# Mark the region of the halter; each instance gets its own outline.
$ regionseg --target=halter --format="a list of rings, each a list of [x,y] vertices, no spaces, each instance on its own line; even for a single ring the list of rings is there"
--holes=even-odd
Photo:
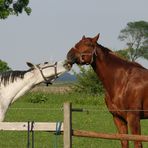
[[[91,56],[92,56],[91,59],[90,64],[89,62],[85,64],[87,65],[92,64],[94,60],[94,53],[97,57],[96,48],[96,46],[93,51],[89,53],[84,53],[86,52],[82,53],[84,52],[79,52],[77,48],[75,46],[74,48],[79,54],[80,62],[82,63],[86,61],[84,61],[82,56],[86,56],[84,55],[88,56],[86,55]]]
[[[54,67],[55,75],[54,74],[54,79],[52,79],[52,80],[56,80],[55,79],[58,78],[57,69],[57,62],[54,63],[56,64],[46,66],[44,67],[40,67],[38,64],[37,67],[39,70],[47,86],[49,85],[47,84],[52,84],[52,81],[51,83],[51,78],[49,78],[49,79],[45,77],[43,73],[43,69],[51,67]]]

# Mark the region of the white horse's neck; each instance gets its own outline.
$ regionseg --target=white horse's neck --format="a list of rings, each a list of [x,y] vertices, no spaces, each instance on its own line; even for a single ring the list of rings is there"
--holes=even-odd
[[[4,110],[3,111],[2,115],[3,114],[5,114],[5,113],[7,110],[10,104],[11,104],[15,101],[21,96],[23,95],[28,91],[34,87],[34,86],[43,81],[43,78],[40,76],[34,71],[29,71],[24,74],[23,78],[16,77],[14,81],[12,82],[10,79],[12,78],[9,78],[9,82],[6,82],[8,83],[4,85],[4,82],[1,83],[0,90],[0,109]],[[1,118],[1,114],[0,117],[0,121],[2,121],[4,117],[4,115]]]
[[[43,81],[43,79],[40,74],[41,73],[39,73],[35,71],[30,71],[25,74],[23,79],[16,80],[16,82],[15,82],[9,86],[11,87],[15,87],[14,89],[12,88],[13,90],[11,91],[13,95],[15,95],[13,99],[11,100],[11,104],[12,103],[17,100],[20,96],[24,95],[27,91],[31,90],[32,88]],[[13,93],[16,92],[15,94]]]
[[[3,121],[5,114],[10,104],[17,100],[19,97],[23,95],[28,91],[38,84],[45,81],[45,78],[51,81],[55,79],[54,76],[56,75],[58,76],[67,71],[67,69],[63,66],[63,62],[59,62],[55,65],[56,67],[56,68],[48,63],[37,66],[33,65],[30,62],[29,65],[31,66],[32,70],[26,71],[16,71],[10,72],[0,75],[0,81],[1,79],[0,86],[0,121]],[[43,67],[38,67],[41,66]]]

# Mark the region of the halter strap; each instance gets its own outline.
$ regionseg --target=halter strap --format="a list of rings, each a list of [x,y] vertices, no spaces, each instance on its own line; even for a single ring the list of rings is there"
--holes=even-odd
[[[84,53],[86,52],[82,53],[84,52],[79,52],[75,46],[74,49],[76,49],[80,56],[80,61],[83,62],[84,62],[83,58],[81,57],[84,55],[88,56],[86,55],[91,56],[92,56],[91,59],[90,63],[85,63],[88,64],[92,64],[94,60],[94,53],[97,57],[96,49],[97,50],[96,46],[93,51],[89,53]]]
[[[43,69],[50,67],[54,67],[55,75],[54,74],[54,79],[52,79],[52,80],[56,80],[55,79],[58,78],[57,69],[57,62],[54,63],[56,64],[46,66],[42,68],[43,67],[39,67],[39,65],[37,66],[46,84],[48,87],[48,84],[52,84],[52,81],[51,83],[51,78],[49,78],[49,79],[45,77],[43,73]]]

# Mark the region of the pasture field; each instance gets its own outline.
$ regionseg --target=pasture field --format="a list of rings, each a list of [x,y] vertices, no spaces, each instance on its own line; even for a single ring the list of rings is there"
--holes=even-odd
[[[110,133],[116,133],[116,129],[113,122],[111,114],[108,112],[103,99],[103,96],[93,96],[83,93],[70,92],[66,85],[66,91],[58,91],[59,87],[61,90],[61,86],[49,86],[48,88],[36,88],[32,91],[24,96],[13,104],[8,111],[6,115],[5,121],[13,122],[14,121],[18,122],[21,121],[37,121],[54,122],[63,121],[63,112],[62,108],[64,102],[69,101],[73,103],[73,108],[83,108],[88,109],[89,113],[83,112],[75,112],[72,114],[73,118],[72,124],[74,129],[87,130]],[[0,148],[27,148],[27,132],[14,132],[0,131]],[[73,137],[73,148],[120,148],[120,141],[86,138],[81,138]],[[63,148],[63,136],[61,135],[57,136],[53,133],[41,132],[35,132],[35,148]],[[148,136],[148,120],[144,120],[141,122],[142,128],[142,133]],[[49,91],[51,87],[55,87],[56,93]],[[148,148],[148,143],[144,143],[144,148]],[[130,147],[132,148],[133,144],[131,142]]]

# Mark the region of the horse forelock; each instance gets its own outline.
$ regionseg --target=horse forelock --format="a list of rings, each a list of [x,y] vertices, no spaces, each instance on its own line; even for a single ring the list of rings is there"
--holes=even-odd
[[[27,73],[29,71],[31,70],[29,70],[27,71],[10,71],[4,72],[0,74],[0,85],[3,84],[5,86],[10,83],[12,83],[18,79],[18,78],[23,79],[26,72]]]

